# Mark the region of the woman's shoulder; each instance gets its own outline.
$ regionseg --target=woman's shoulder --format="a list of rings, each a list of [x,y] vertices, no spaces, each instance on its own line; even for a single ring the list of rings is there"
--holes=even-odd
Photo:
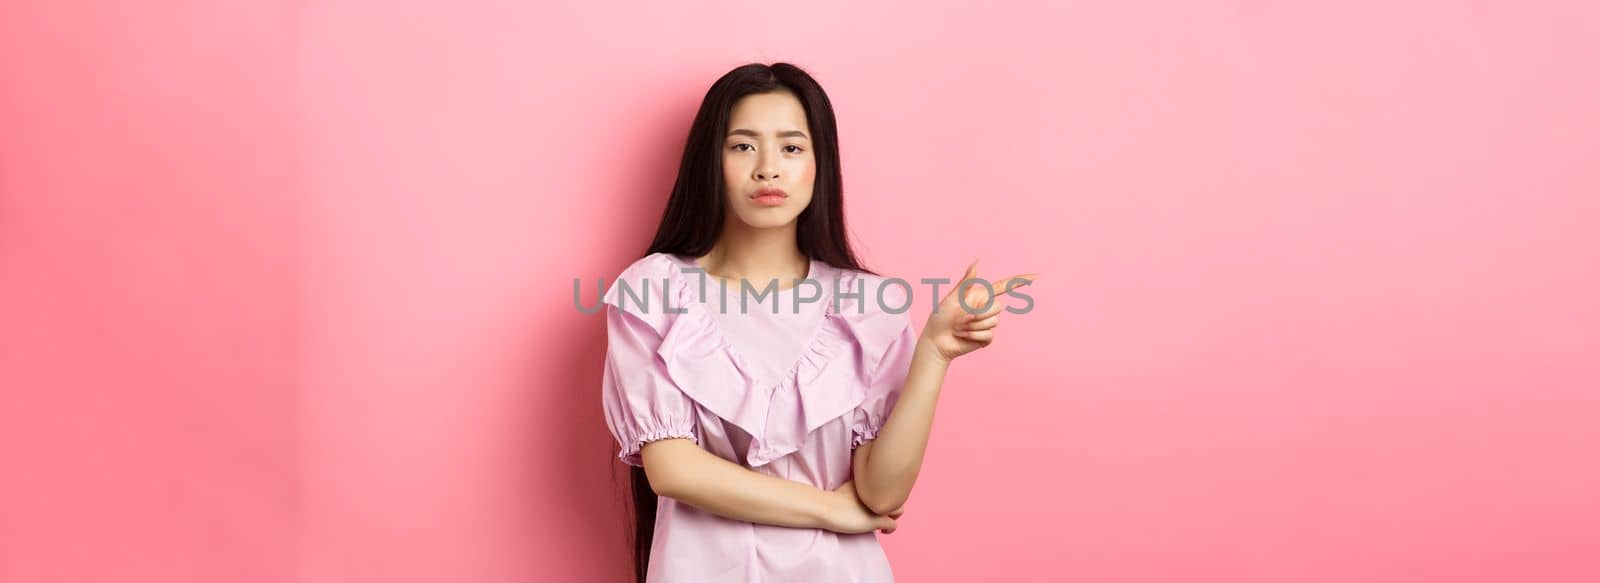
[[[912,286],[905,278],[845,268],[836,268],[839,274],[839,286],[834,297],[833,314],[847,333],[840,341],[854,343],[859,349],[863,363],[859,370],[865,383],[870,381],[878,366],[889,355],[889,348],[897,343],[903,344],[917,332],[912,316],[917,298]]]
[[[664,279],[670,280],[679,278],[684,268],[689,266],[690,260],[684,257],[668,252],[653,252],[645,256],[635,260],[625,267],[616,276],[613,281],[618,282],[625,282],[638,290],[644,282],[659,283]]]
[[[659,327],[667,323],[671,315],[681,312],[681,273],[685,259],[673,254],[664,252],[654,252],[632,262],[620,271],[611,282],[602,297],[602,301],[615,307],[620,311],[636,315]]]
[[[904,315],[916,298],[912,284],[906,279],[891,275],[871,273],[866,271],[844,267],[833,267],[833,280],[823,284],[833,286],[833,292],[837,300],[836,306],[840,314],[865,314],[875,313],[881,316]]]
[[[649,278],[673,277],[683,265],[684,259],[674,254],[666,252],[654,252],[633,261],[619,272],[615,279],[619,281],[626,279],[634,281]]]

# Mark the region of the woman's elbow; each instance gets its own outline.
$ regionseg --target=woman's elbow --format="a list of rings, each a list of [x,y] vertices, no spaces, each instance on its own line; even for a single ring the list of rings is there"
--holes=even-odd
[[[857,497],[871,512],[880,515],[885,515],[901,507],[904,503],[904,496],[895,496],[884,493],[877,492],[869,488],[863,488],[863,483],[856,481]]]
[[[651,490],[656,496],[662,497],[677,498],[676,492],[670,479],[666,475],[668,472],[658,469],[655,471],[651,471],[652,465],[647,463],[644,467],[645,469],[646,480]]]
[[[868,504],[869,509],[875,514],[880,515],[887,515],[902,505],[901,503],[876,503],[872,504]]]
[[[674,454],[675,445],[669,443],[676,440],[663,440],[645,444],[641,450],[641,458],[647,480],[651,490],[658,496],[676,498],[680,496],[681,468],[687,462]]]

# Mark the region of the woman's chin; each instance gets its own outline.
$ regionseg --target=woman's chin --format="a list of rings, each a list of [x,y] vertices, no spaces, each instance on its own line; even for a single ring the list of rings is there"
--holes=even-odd
[[[786,212],[782,209],[768,208],[740,214],[738,218],[749,228],[758,230],[783,228],[789,226],[796,220],[798,213]]]

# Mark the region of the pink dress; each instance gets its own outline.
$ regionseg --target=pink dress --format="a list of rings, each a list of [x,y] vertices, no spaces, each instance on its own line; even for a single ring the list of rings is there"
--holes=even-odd
[[[917,338],[907,311],[895,315],[881,308],[905,306],[905,287],[886,285],[878,302],[880,277],[811,260],[807,284],[779,283],[791,287],[761,300],[747,293],[748,313],[739,313],[740,290],[729,284],[725,311],[718,279],[684,269],[696,268],[695,258],[656,252],[629,265],[603,297],[607,304],[608,344],[602,388],[605,419],[620,448],[620,460],[639,467],[641,445],[659,439],[688,438],[717,456],[760,472],[831,490],[852,478],[852,450],[877,436],[901,391]],[[647,579],[654,583],[733,583],[892,582],[894,576],[876,533],[842,534],[822,529],[782,527],[728,519],[667,497],[660,497]]]

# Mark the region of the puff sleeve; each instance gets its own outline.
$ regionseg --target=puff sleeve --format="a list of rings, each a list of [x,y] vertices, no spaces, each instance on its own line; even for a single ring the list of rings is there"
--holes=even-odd
[[[902,317],[896,320],[901,323],[881,359],[870,376],[866,392],[866,399],[854,409],[851,430],[851,449],[856,448],[875,438],[889,416],[903,389],[915,351],[918,338],[917,332],[909,319]]]
[[[694,402],[685,395],[668,374],[664,363],[655,356],[662,341],[661,333],[636,314],[612,305],[606,305],[607,345],[602,384],[604,414],[608,427],[620,446],[619,459],[627,465],[642,466],[641,449],[644,443],[669,438],[689,438],[698,445],[700,441],[696,424]]]

